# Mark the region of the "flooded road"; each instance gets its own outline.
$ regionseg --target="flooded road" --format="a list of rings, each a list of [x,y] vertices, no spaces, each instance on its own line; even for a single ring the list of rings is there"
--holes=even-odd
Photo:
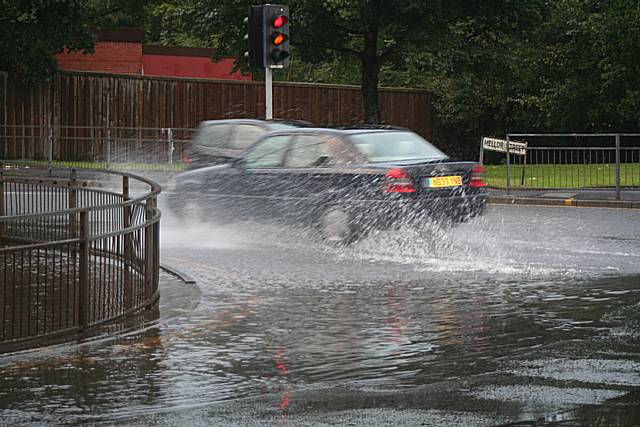
[[[638,425],[640,415],[640,214],[629,210],[515,207],[491,207],[483,218],[451,228],[425,224],[421,229],[379,233],[345,249],[323,245],[310,232],[246,224],[228,226],[176,224],[169,218],[162,223],[162,261],[194,277],[199,285],[196,289],[165,276],[162,292],[162,322],[148,331],[109,341],[0,359],[0,420],[9,424],[94,423],[145,425],[488,425],[559,422],[565,425]]]

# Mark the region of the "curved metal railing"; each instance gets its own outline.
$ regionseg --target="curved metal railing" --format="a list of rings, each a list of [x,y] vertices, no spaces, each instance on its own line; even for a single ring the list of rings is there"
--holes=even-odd
[[[159,212],[156,201],[161,188],[154,182],[129,173],[86,170],[19,168],[6,169],[0,163],[0,353],[82,337],[118,325],[126,324],[131,319],[157,317],[159,264]]]

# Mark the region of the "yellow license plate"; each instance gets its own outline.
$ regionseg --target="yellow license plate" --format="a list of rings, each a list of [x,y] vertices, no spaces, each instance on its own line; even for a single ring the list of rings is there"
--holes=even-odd
[[[450,187],[462,186],[462,176],[440,176],[436,177],[427,178],[426,181],[427,187],[433,188]]]

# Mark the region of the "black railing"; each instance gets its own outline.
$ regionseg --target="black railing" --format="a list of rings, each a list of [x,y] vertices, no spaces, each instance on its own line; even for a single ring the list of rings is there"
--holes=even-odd
[[[121,324],[130,318],[157,316],[159,257],[159,211],[157,207],[158,185],[151,181],[128,173],[87,170],[22,168],[8,168],[0,164],[0,353],[86,336],[106,325]]]

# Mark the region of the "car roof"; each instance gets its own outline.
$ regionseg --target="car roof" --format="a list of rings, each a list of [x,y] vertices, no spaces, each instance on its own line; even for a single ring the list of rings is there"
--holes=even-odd
[[[206,120],[201,122],[200,126],[212,125],[221,124],[248,124],[257,125],[268,128],[272,124],[280,124],[296,126],[312,126],[312,124],[301,120],[287,119],[274,119],[270,120],[254,119],[220,119],[218,120]]]
[[[305,128],[294,128],[275,131],[270,133],[269,135],[298,134],[312,134],[319,133],[332,134],[338,136],[345,136],[357,134],[378,133],[403,132],[413,132],[404,128],[374,128],[360,127],[348,128],[314,127],[307,127]]]

